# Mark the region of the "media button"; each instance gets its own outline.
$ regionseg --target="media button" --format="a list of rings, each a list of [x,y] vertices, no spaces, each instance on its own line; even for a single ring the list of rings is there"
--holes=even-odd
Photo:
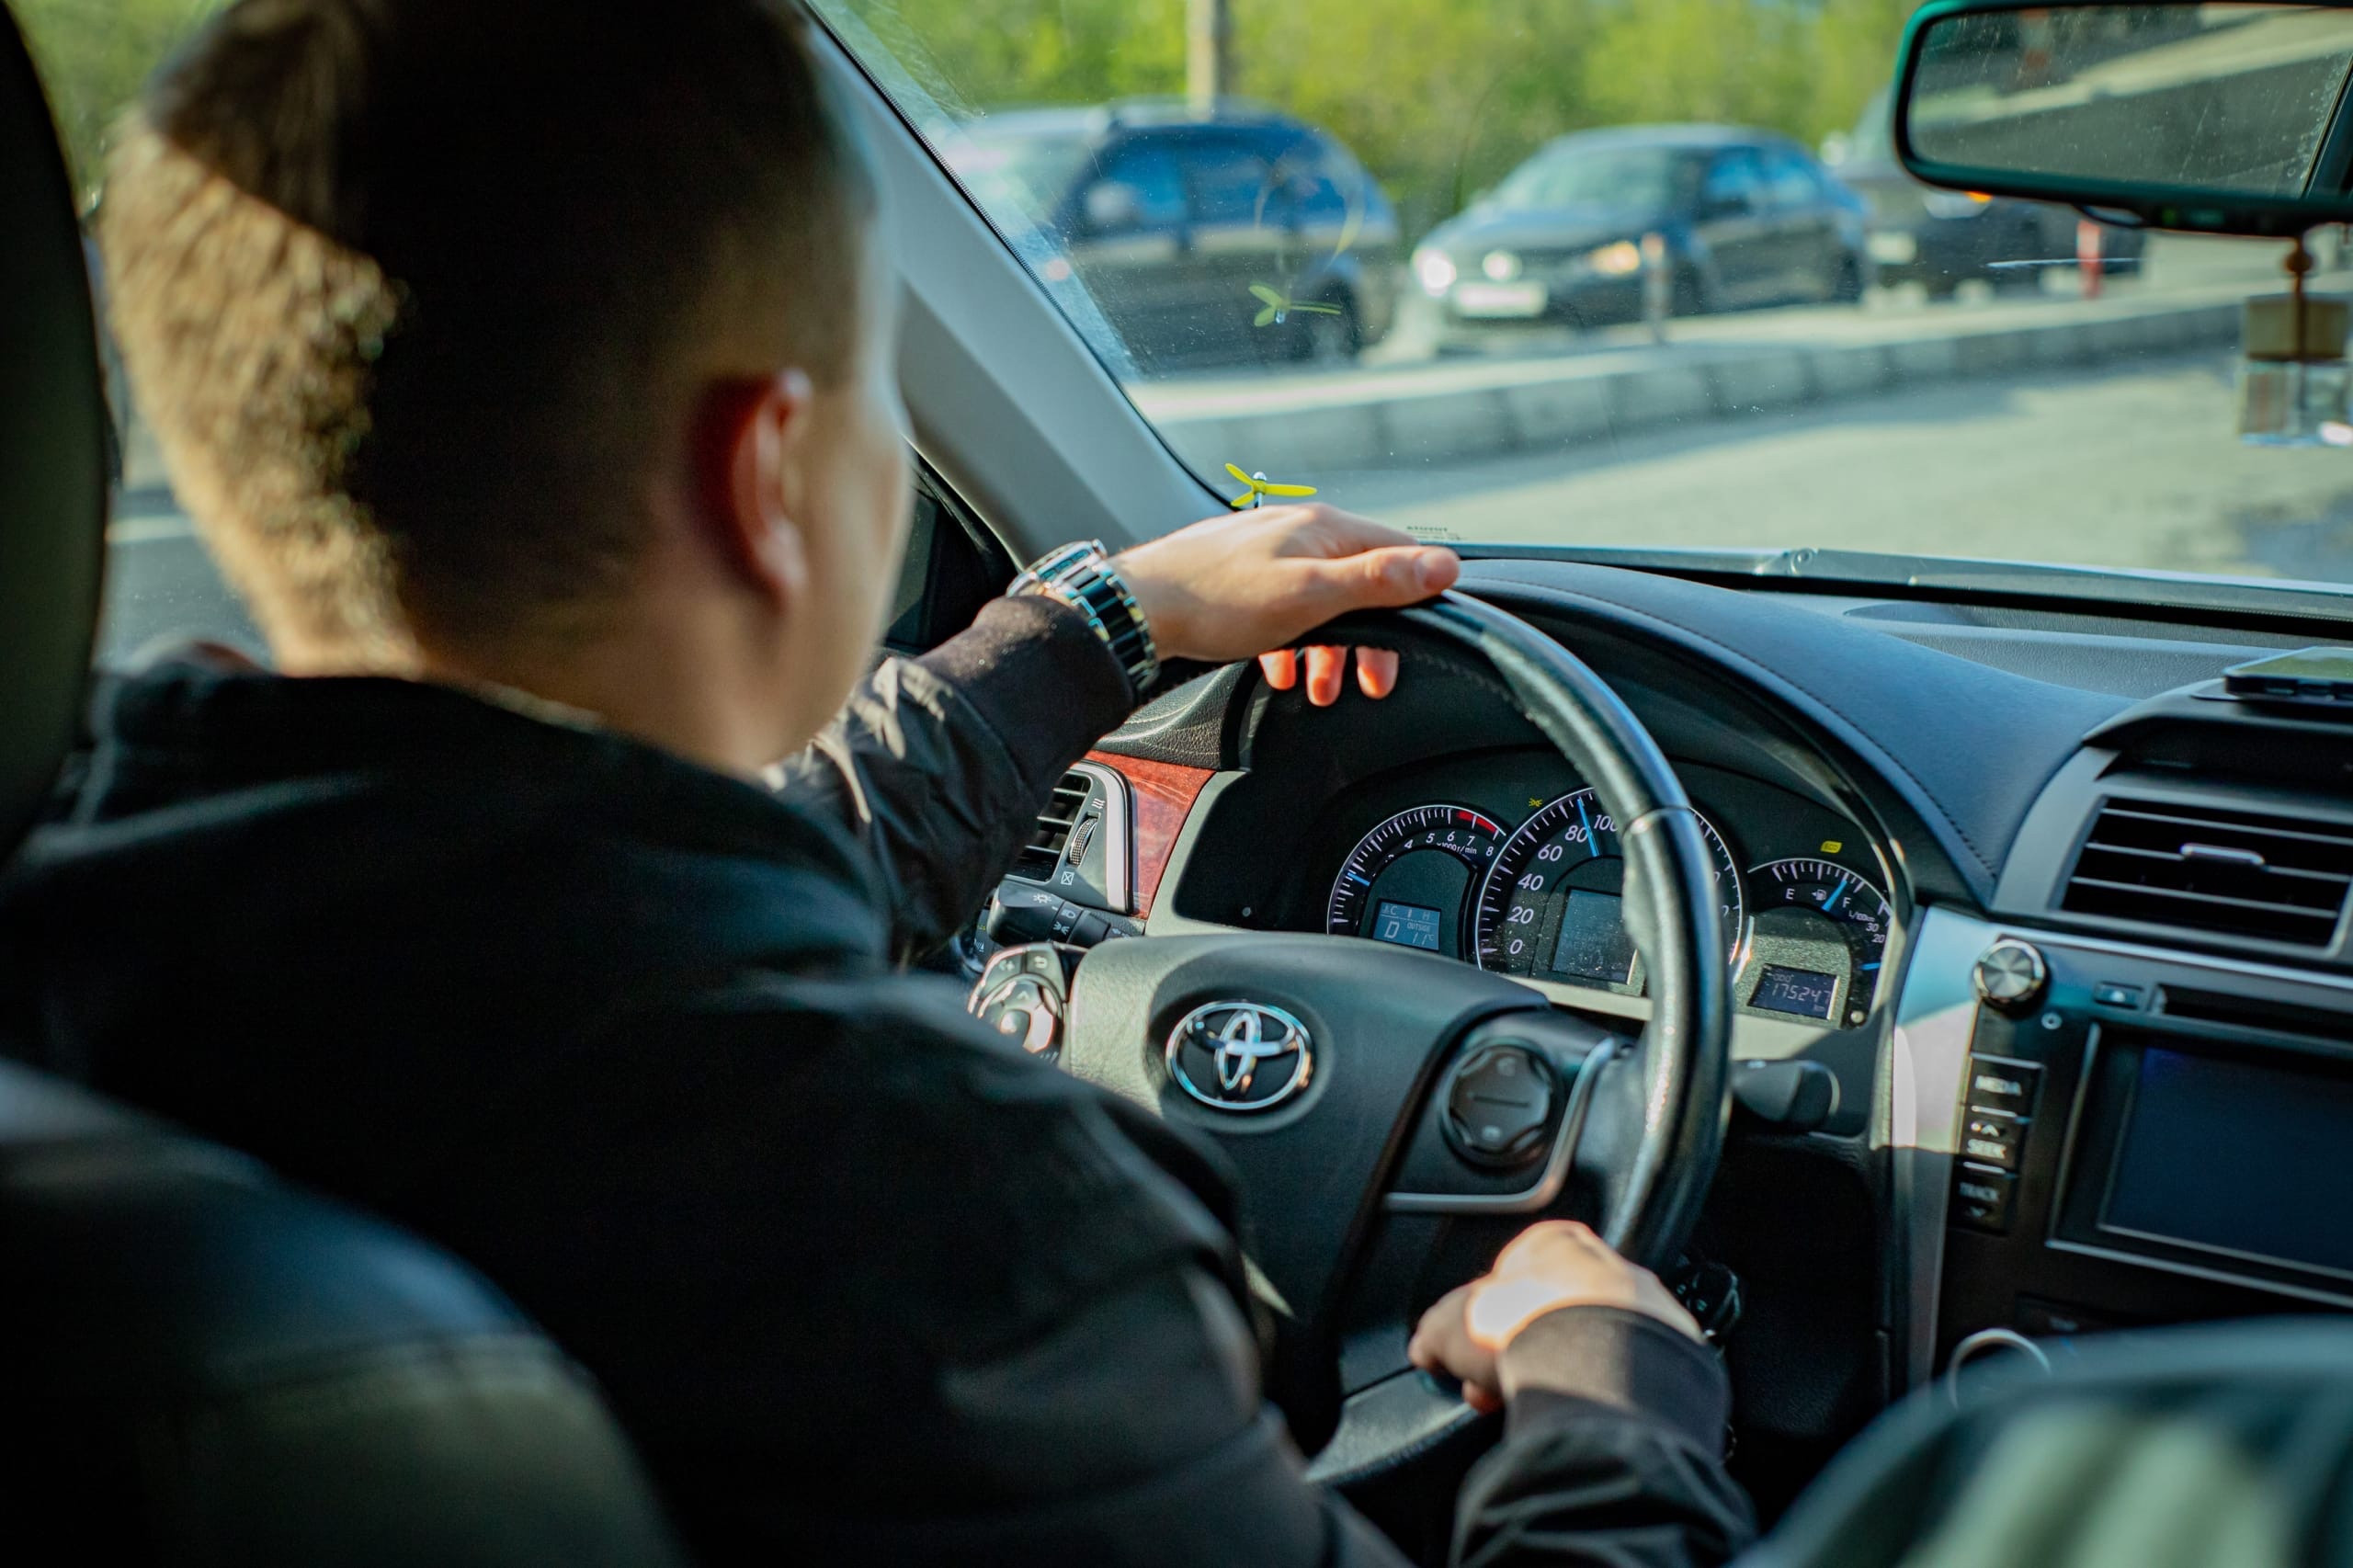
[[[2030,1116],[2040,1080],[2042,1068],[2035,1064],[1988,1057],[1972,1057],[1969,1073],[1967,1103],[1971,1109],[1997,1110],[2019,1117]]]

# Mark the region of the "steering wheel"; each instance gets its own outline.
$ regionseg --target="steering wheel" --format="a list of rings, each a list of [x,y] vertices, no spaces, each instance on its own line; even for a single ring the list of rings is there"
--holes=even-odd
[[[1726,1119],[1730,1015],[1728,959],[1699,822],[1656,742],[1590,667],[1513,615],[1451,592],[1422,607],[1344,617],[1303,641],[1397,648],[1461,664],[1506,698],[1553,744],[1614,816],[1625,856],[1624,917],[1647,965],[1651,1019],[1636,1040],[1555,1009],[1532,988],[1447,958],[1348,937],[1255,932],[1118,940],[1089,949],[1071,979],[1060,1062],[1216,1144],[1240,1176],[1248,1229],[1243,1244],[1279,1325],[1268,1390],[1328,1481],[1378,1474],[1473,1419],[1456,1392],[1410,1369],[1404,1351],[1415,1307],[1486,1266],[1499,1234],[1545,1215],[1580,1214],[1627,1257],[1658,1270],[1675,1262],[1714,1175]]]

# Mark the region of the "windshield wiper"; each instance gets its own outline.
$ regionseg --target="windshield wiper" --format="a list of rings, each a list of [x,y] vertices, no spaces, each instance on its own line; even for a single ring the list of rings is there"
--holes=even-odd
[[[2353,623],[2353,585],[2210,575],[2143,569],[2068,565],[1815,548],[1758,549],[1493,544],[1455,544],[1458,552],[1470,559],[1518,558],[1567,561],[1659,572],[1702,580],[1771,578],[1826,588],[1834,585],[1867,587],[1926,597],[1957,595],[2045,600],[2160,611],[2190,611]]]

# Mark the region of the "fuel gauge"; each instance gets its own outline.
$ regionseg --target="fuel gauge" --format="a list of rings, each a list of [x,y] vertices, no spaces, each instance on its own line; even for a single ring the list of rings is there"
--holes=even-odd
[[[1751,954],[1735,993],[1750,1007],[1852,1026],[1867,1021],[1893,923],[1893,910],[1883,893],[1862,875],[1825,859],[1798,858],[1772,861],[1751,869],[1746,875],[1749,906],[1755,918]]]

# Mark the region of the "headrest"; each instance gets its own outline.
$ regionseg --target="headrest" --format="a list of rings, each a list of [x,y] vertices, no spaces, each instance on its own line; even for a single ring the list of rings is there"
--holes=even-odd
[[[108,503],[104,431],[107,415],[89,281],[71,186],[48,107],[16,24],[0,6],[0,233],[8,238],[0,247],[0,858],[12,851],[48,793],[76,733],[97,622]]]

